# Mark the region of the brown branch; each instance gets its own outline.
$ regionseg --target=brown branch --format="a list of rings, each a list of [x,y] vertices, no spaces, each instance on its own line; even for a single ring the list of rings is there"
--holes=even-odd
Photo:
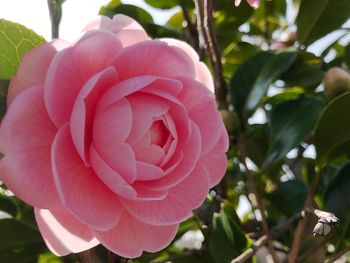
[[[250,258],[256,253],[258,249],[265,245],[268,240],[268,235],[263,235],[263,236],[253,243],[252,248],[250,248],[237,257],[230,262],[233,263],[241,263],[245,262]],[[301,213],[299,213],[293,216],[293,217],[283,224],[282,224],[271,229],[270,235],[273,239],[277,239],[293,227],[293,226],[299,219],[301,215]]]
[[[294,236],[293,242],[291,247],[288,259],[288,263],[295,263],[298,257],[299,250],[302,240],[302,238],[305,227],[307,220],[307,215],[305,216],[300,218],[299,222],[295,231]],[[320,172],[321,173],[319,169],[316,170],[316,175],[311,187],[309,190],[304,206],[304,210],[308,210],[311,205],[313,201],[314,196],[316,192],[316,190],[320,176]]]
[[[199,41],[198,34],[198,30],[195,24],[192,20],[188,11],[184,5],[182,4],[180,4],[181,9],[183,14],[184,19],[186,22],[186,27],[190,36],[190,38],[192,43],[191,43],[194,49],[199,53],[200,51]]]
[[[337,253],[332,257],[328,260],[327,259],[326,263],[332,263],[334,262],[341,257],[347,253],[350,252],[350,246],[349,246],[347,247],[346,247]]]
[[[266,235],[267,236],[267,240],[266,240],[268,247],[270,253],[274,262],[278,263],[279,261],[270,236],[268,223],[266,218],[264,205],[258,190],[256,184],[254,176],[248,167],[246,161],[246,152],[245,141],[243,135],[244,134],[240,134],[238,138],[238,146],[240,151],[240,155],[241,161],[246,169],[246,173],[248,178],[248,184],[251,191],[254,195],[255,196],[258,209],[260,212],[262,220],[262,228],[265,236]]]
[[[216,97],[218,104],[219,109],[228,109],[227,96],[227,85],[223,73],[223,68],[221,60],[221,55],[216,38],[215,37],[213,29],[213,0],[194,0],[196,8],[197,26],[200,39],[201,38],[204,40],[205,48],[212,66],[214,73],[215,91]]]
[[[51,26],[51,38],[53,39],[57,39],[59,36],[59,26],[61,18],[62,13],[62,9],[61,5],[63,1],[57,0],[47,0],[48,7],[50,16]]]
[[[78,262],[85,263],[102,263],[97,254],[95,248],[91,248],[91,249],[85,251],[77,254],[80,261]]]

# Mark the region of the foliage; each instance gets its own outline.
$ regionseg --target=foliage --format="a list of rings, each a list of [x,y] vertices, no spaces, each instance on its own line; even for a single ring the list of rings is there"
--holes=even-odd
[[[225,178],[208,196],[207,201],[194,212],[194,217],[181,224],[178,234],[171,245],[160,253],[146,254],[133,262],[190,262],[229,262],[252,246],[257,237],[264,234],[257,210],[256,197],[260,197],[265,208],[266,221],[271,229],[285,222],[303,209],[308,195],[314,193],[312,205],[321,209],[334,212],[341,220],[328,242],[334,245],[336,251],[328,252],[325,244],[316,249],[322,256],[313,262],[322,262],[350,245],[349,189],[350,183],[350,127],[349,123],[350,87],[345,87],[337,97],[329,98],[324,94],[323,75],[331,68],[338,66],[348,72],[350,65],[350,44],[339,38],[329,44],[320,56],[315,55],[315,50],[306,48],[330,33],[341,28],[349,17],[350,0],[308,0],[292,1],[278,0],[268,1],[262,0],[259,8],[254,10],[244,1],[236,8],[231,0],[214,1],[213,27],[222,57],[223,75],[228,87],[228,107],[222,111],[232,113],[225,121],[230,132],[230,149],[228,153],[229,164]],[[6,187],[1,185],[0,210],[6,214],[0,221],[0,262],[63,262],[48,252],[35,225],[31,208],[8,193]],[[145,2],[160,12],[173,8],[174,13],[165,25],[157,25],[149,12],[139,7],[112,0],[109,4],[101,8],[100,13],[110,17],[119,12],[135,18],[152,37],[172,37],[184,40],[194,47],[202,59],[214,70],[206,53],[202,39],[198,39],[195,6],[192,1],[176,0],[166,1],[146,0]],[[19,62],[26,52],[45,40],[23,26],[1,19],[0,27],[0,117],[5,112],[8,81],[15,73]],[[175,244],[187,231],[200,229],[205,239],[200,249],[182,249]],[[275,237],[281,248],[291,249],[295,228],[293,224],[285,235]],[[300,251],[306,251],[319,243],[319,239],[312,239],[312,232],[304,231]],[[246,214],[237,216],[235,210],[242,205],[241,199],[250,198]],[[98,247],[97,252],[103,262],[107,262],[106,249]],[[74,262],[76,255],[65,257],[64,262]],[[349,38],[349,29],[342,29],[345,35]],[[287,19],[287,10],[292,18]],[[284,258],[288,252],[281,252]],[[251,263],[258,259],[253,256]]]

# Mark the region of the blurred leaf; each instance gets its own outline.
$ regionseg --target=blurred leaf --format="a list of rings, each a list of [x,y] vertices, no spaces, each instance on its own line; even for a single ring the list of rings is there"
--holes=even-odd
[[[350,9],[350,0],[303,0],[300,7],[299,12],[296,19],[298,30],[298,39],[300,43],[308,45],[340,27],[343,24],[349,19]]]
[[[0,195],[0,211],[3,211],[15,217],[17,216],[19,211],[19,207],[14,198],[2,195]]]
[[[344,61],[348,67],[349,69],[350,67],[350,43],[346,46],[344,54]]]
[[[348,152],[348,148],[343,146],[344,143],[348,143],[350,139],[350,123],[347,121],[348,117],[348,111],[350,103],[350,91],[337,97],[328,104],[323,111],[319,119],[315,132],[315,144],[317,155],[317,162],[322,166],[326,164],[327,160]]]
[[[239,220],[234,208],[232,204],[226,202],[222,204],[222,208],[219,214],[214,214],[213,219],[213,227],[212,231],[210,235],[209,244],[209,248],[213,257],[217,263],[229,263],[234,258],[243,252],[250,244],[247,238],[241,228]]]
[[[276,190],[269,194],[267,194],[267,198],[273,203],[274,207],[278,208],[282,213],[287,216],[291,216],[296,213],[302,210],[304,205],[308,190],[304,182],[297,180],[288,180],[290,181],[283,182],[278,185]]]
[[[2,219],[0,222],[0,236],[5,238],[0,238],[0,249],[9,248],[18,248],[24,245],[39,242],[43,242],[42,238],[38,230],[34,227],[22,221],[14,219]]]
[[[350,175],[349,177],[350,171],[350,161],[342,167],[330,183],[326,191],[325,196],[325,206],[327,211],[331,211],[338,217],[343,220],[349,215],[350,207]]]
[[[183,36],[182,35],[180,32],[173,29],[167,26],[163,26],[151,23],[144,25],[147,32],[151,37],[158,38],[163,38],[167,37],[179,39],[181,40]]]
[[[21,25],[4,19],[0,19],[0,79],[9,79],[15,75],[18,66],[23,55],[29,51],[33,48],[45,42],[44,38],[38,35],[33,31]]]
[[[268,128],[266,124],[253,124],[255,125],[250,125],[247,127],[247,131],[245,135],[245,139],[247,155],[258,167],[260,167],[265,159],[268,148],[269,139],[268,136]]]
[[[41,254],[38,259],[37,263],[62,263],[64,262],[62,258],[56,256],[51,253],[44,253],[46,254]]]
[[[9,84],[9,80],[6,80],[0,79],[0,120],[1,120],[5,113],[7,108],[7,92]]]
[[[176,13],[171,17],[169,19],[167,22],[167,25],[172,27],[175,28],[179,29],[183,28],[184,22],[184,18],[183,13],[184,12],[180,11]]]
[[[303,51],[299,51],[297,58],[295,60],[289,69],[283,74],[281,78],[285,83],[287,88],[288,87],[298,86],[303,87],[315,87],[319,85],[322,81],[323,77],[323,72],[322,68],[323,62],[322,60],[311,53]]]
[[[264,66],[274,55],[270,52],[263,52],[257,54],[249,59],[237,69],[235,73],[232,77],[230,83],[230,88],[233,105],[238,114],[243,118],[244,112],[244,106],[251,90],[254,84],[255,78],[256,80]]]
[[[194,8],[194,6],[193,1],[183,0],[169,0],[165,1],[153,0],[145,0],[145,2],[153,7],[163,9],[168,9],[173,8],[177,6],[182,6],[188,8]]]
[[[282,92],[275,95],[271,97],[267,97],[265,101],[264,99],[264,104],[270,104],[272,105],[277,104],[282,102],[286,102],[291,100],[295,100],[301,97],[305,93],[304,89],[303,89],[299,87],[295,87],[291,88],[287,88],[282,91]]]
[[[129,16],[133,18],[141,24],[143,25],[149,23],[153,23],[153,19],[151,15],[148,12],[141,8],[137,6],[125,4],[120,4],[120,2],[118,1],[113,1],[113,4],[110,3],[110,4],[101,8],[99,14],[107,16],[111,18],[116,14],[123,14]]]
[[[270,126],[270,147],[263,165],[262,170],[277,162],[287,153],[299,143],[300,143],[305,136],[311,132],[316,122],[323,107],[323,103],[319,100],[304,98],[302,98],[297,100],[289,101],[279,104],[272,109],[269,121],[268,122]]]
[[[268,61],[261,70],[258,76],[255,81],[253,86],[248,96],[245,108],[247,112],[253,112],[258,105],[262,97],[264,96],[268,89],[270,84],[280,76],[280,74],[287,70],[293,62],[297,56],[297,52],[293,50],[291,51],[285,51],[277,54]]]

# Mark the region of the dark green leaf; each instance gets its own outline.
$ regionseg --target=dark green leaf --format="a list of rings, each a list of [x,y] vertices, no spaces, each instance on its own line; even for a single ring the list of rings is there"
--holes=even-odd
[[[231,203],[225,202],[222,206],[222,208],[219,214],[214,214],[213,219],[213,227],[212,231],[210,235],[209,246],[211,253],[213,257],[217,263],[229,263],[234,258],[243,252],[249,246],[249,242],[243,231],[241,229],[239,220],[235,212],[235,210]]]
[[[253,86],[248,96],[245,108],[247,112],[253,112],[258,105],[262,97],[264,96],[268,89],[270,84],[278,78],[280,74],[287,70],[296,58],[297,56],[297,52],[293,50],[291,51],[287,51],[277,54],[268,61],[261,70],[258,76],[255,81]],[[245,73],[248,74],[248,72]]]
[[[149,23],[153,23],[153,19],[151,15],[148,12],[141,8],[133,5],[124,4],[120,4],[118,1],[114,3],[101,8],[99,14],[107,16],[111,18],[116,14],[123,14],[129,16],[133,18],[141,24],[143,25]]]
[[[343,166],[336,175],[330,183],[326,191],[325,196],[325,206],[327,211],[331,211],[338,217],[343,221],[349,213],[350,209],[350,175],[349,177],[350,171],[350,162],[349,162]]]
[[[287,216],[291,216],[296,213],[302,210],[303,208],[307,193],[308,190],[306,186],[302,181],[296,180],[288,180],[290,181],[283,182],[278,185],[276,190],[270,194],[267,195],[267,197],[273,204],[278,209]]]
[[[45,42],[45,39],[35,33],[31,30],[19,24],[8,21],[4,19],[0,19],[0,79],[9,79],[15,75],[18,66],[23,55],[29,51],[33,48]]]
[[[347,148],[342,147],[342,145],[350,140],[350,124],[347,120],[348,116],[350,101],[350,92],[347,92],[331,101],[325,108],[320,117],[315,131],[315,144],[317,155],[317,162],[321,165],[325,165],[328,159],[332,159],[332,158],[348,152]]]
[[[22,221],[17,220],[13,219],[2,219],[0,222],[0,237],[7,237],[5,238],[0,238],[0,249],[11,248],[18,248],[24,245],[39,242],[43,242],[42,238],[38,230],[34,227]]]
[[[269,59],[271,59],[274,55],[269,52],[262,52],[264,53],[259,53],[252,57],[239,67],[231,79],[230,84],[230,88],[233,105],[238,114],[242,117],[244,113],[244,106],[250,92],[253,86],[255,80],[259,75],[262,69]]]
[[[19,211],[19,207],[17,203],[16,202],[13,197],[3,196],[5,195],[0,195],[0,211],[3,211],[13,216],[14,217],[16,217]]]
[[[316,122],[323,107],[323,103],[321,101],[313,99],[303,98],[279,104],[272,109],[269,121],[270,129],[270,147],[263,165],[263,169],[277,162],[287,153],[297,145],[312,130]]]
[[[349,19],[350,9],[350,0],[302,0],[298,15],[296,20],[298,29],[298,39],[300,43],[308,45],[338,28]]]

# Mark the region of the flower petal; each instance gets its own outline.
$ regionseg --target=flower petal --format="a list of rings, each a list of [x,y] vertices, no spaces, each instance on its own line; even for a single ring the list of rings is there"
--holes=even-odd
[[[136,177],[136,162],[135,155],[130,145],[125,143],[125,141],[130,132],[133,121],[131,107],[127,99],[124,98],[117,101],[109,107],[105,108],[102,99],[100,101],[97,107],[93,127],[93,139],[92,144],[97,152],[106,163],[123,177],[126,182],[131,183],[135,181]]]
[[[18,70],[16,74],[11,80],[8,91],[7,102],[8,106],[12,102],[15,97],[24,90],[30,87],[44,84],[46,76],[47,71],[50,64],[57,51],[62,49],[69,45],[68,43],[62,40],[54,40],[51,42],[43,44],[34,48],[29,52],[24,55],[19,66]]]
[[[60,203],[51,172],[51,159],[50,148],[57,129],[50,120],[45,109],[43,98],[43,89],[40,85],[28,89],[19,94],[11,104],[1,124],[0,133],[0,150],[5,156],[0,162],[0,174],[1,178],[10,190],[14,192],[19,198],[36,207],[45,208],[55,207]]]
[[[81,158],[84,160],[85,164],[89,164],[89,160],[88,155],[89,151],[88,147],[91,140],[92,134],[93,118],[98,100],[105,91],[111,86],[116,83],[118,79],[116,71],[113,67],[108,67],[108,68],[89,79],[84,86],[78,95],[75,102],[70,120],[70,124],[73,142]]]
[[[188,44],[186,42],[175,39],[169,38],[163,38],[159,40],[166,42],[170,45],[170,46],[178,48],[182,50],[191,57],[194,63],[196,72],[196,76],[195,79],[202,83],[205,86],[213,93],[214,93],[214,84],[213,79],[210,72],[208,68],[204,63],[199,60],[199,57],[195,50]]]
[[[89,228],[77,219],[65,209],[48,210],[35,208],[35,217],[41,233],[48,248],[55,254],[59,256],[63,256],[72,253],[78,253],[82,251],[87,250],[99,244],[99,241],[94,236]]]
[[[52,162],[54,179],[62,201],[65,207],[67,208],[84,223],[96,229],[103,230],[108,230],[115,226],[119,220],[123,211],[118,198],[108,187],[104,185],[92,169],[86,167],[76,151],[71,138],[69,125],[67,124],[60,129],[55,138],[52,147]]]
[[[117,254],[127,258],[135,258],[141,256],[143,251],[156,252],[168,246],[175,236],[178,228],[178,224],[159,226],[148,225],[138,220],[127,213],[125,213],[116,227],[111,230],[106,232],[94,231],[94,233],[99,241],[108,249]]]
[[[228,149],[228,137],[226,131],[224,131],[221,136],[219,140],[216,144],[208,153],[204,155],[200,158],[199,162],[201,162],[208,172],[208,173],[210,177],[210,187],[212,187],[219,183],[225,174],[225,172],[227,168],[227,157],[225,153]]]
[[[91,22],[85,27],[84,31],[93,30],[99,29],[109,31],[115,34],[119,38],[123,45],[125,47],[142,41],[149,40],[149,38],[147,34],[139,23],[138,23],[133,19],[127,16],[120,14],[118,14],[113,17],[113,20],[105,16],[100,16],[96,19]]]
[[[87,33],[73,46],[64,50],[57,54],[50,65],[45,83],[45,103],[51,118],[58,128],[69,120],[75,100],[84,84],[95,74],[105,69],[110,65],[113,58],[122,48],[120,41],[111,33],[104,31],[95,31]]]
[[[161,77],[168,77],[170,78],[180,76],[194,78],[196,74],[194,64],[190,57],[186,53],[179,49],[172,48],[162,41],[153,40],[149,41],[144,41],[125,48],[116,57],[113,64],[116,68],[121,79],[123,80],[139,76],[151,75]]]
[[[128,200],[121,198],[122,204],[128,212],[139,220],[145,223],[155,225],[163,225],[176,224],[190,217],[192,210],[199,207],[205,199],[208,192],[210,180],[209,175],[205,168],[199,163],[187,178],[173,188],[169,190],[168,194],[163,200],[153,201],[138,201]]]

